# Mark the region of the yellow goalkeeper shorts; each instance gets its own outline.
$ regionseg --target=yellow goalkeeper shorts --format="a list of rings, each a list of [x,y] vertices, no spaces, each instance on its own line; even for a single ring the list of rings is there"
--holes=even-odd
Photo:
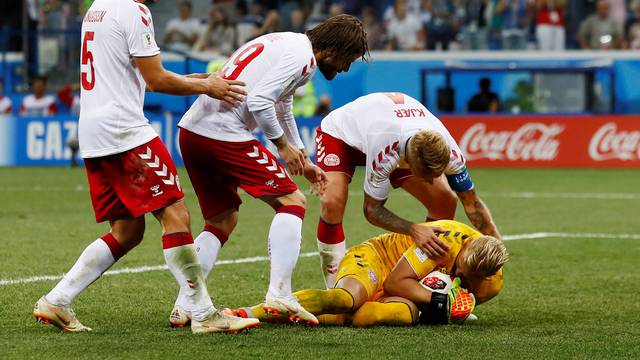
[[[351,248],[347,252],[340,264],[336,280],[336,284],[343,278],[348,277],[352,277],[361,283],[366,289],[368,296],[368,301],[374,301],[381,297],[383,292],[383,283],[390,271],[381,259],[375,249],[368,244],[364,243]]]

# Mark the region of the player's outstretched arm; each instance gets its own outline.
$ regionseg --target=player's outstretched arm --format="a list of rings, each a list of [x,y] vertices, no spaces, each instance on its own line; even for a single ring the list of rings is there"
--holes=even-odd
[[[187,76],[179,75],[165,69],[162,65],[160,55],[146,57],[133,57],[134,61],[141,73],[150,91],[164,93],[174,95],[195,95],[204,94],[209,96],[226,102],[233,105],[237,102],[242,100],[242,95],[246,95],[246,92],[237,86],[246,86],[243,82],[234,80],[232,81],[222,79],[217,74],[213,74],[205,78],[200,74],[197,76]]]
[[[415,243],[421,249],[429,256],[435,258],[447,255],[449,249],[448,245],[438,238],[436,234],[445,230],[437,226],[431,226],[416,224],[402,218],[395,214],[385,207],[386,199],[382,200],[378,200],[372,197],[365,192],[364,199],[364,214],[366,219],[372,224],[392,232],[399,233],[412,236]]]
[[[457,192],[457,195],[463,206],[464,210],[472,224],[481,232],[486,235],[489,235],[501,239],[501,235],[496,226],[492,218],[492,216],[489,210],[477,194],[474,188],[463,192]]]

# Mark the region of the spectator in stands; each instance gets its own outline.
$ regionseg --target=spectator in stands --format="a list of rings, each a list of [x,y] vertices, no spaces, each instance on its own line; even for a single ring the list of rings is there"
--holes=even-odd
[[[424,32],[422,26],[416,17],[412,14],[407,13],[407,0],[396,0],[393,15],[387,25],[387,32],[388,40],[386,48],[389,50],[420,50],[424,48]]]
[[[430,50],[435,50],[439,45],[444,50],[448,50],[450,44],[455,38],[458,25],[456,21],[454,4],[449,0],[431,0],[429,9],[431,14],[431,18],[426,27],[426,32],[427,40],[426,47]]]
[[[9,98],[4,96],[4,83],[3,79],[0,79],[0,115],[9,115],[12,113],[13,105],[12,100]]]
[[[303,11],[299,9],[295,9],[291,11],[290,18],[290,28],[284,30],[287,31],[299,33],[305,33],[306,29],[305,26],[305,17]]]
[[[330,18],[339,15],[344,14],[344,7],[342,3],[338,2],[334,2],[329,6],[328,17]]]
[[[496,16],[500,16],[501,20],[502,48],[506,50],[525,50],[527,43],[527,34],[529,27],[530,17],[526,0],[500,0],[496,3],[495,10]]]
[[[192,14],[192,3],[189,1],[182,1],[179,5],[179,16],[170,20],[167,24],[163,41],[166,46],[175,50],[183,51],[187,51],[191,50],[198,38],[201,28],[199,21],[191,16]]]
[[[250,39],[252,39],[268,33],[276,32],[281,31],[280,24],[280,16],[276,10],[269,10],[262,24],[257,24]]]
[[[33,94],[27,95],[23,100],[20,109],[20,115],[25,116],[49,116],[56,115],[57,111],[56,101],[54,96],[46,94],[47,79],[44,77],[38,77],[33,80],[32,85]]]
[[[194,51],[210,51],[225,55],[230,55],[236,47],[235,42],[235,27],[231,25],[223,7],[213,6],[209,13],[209,23],[194,46]]]
[[[637,50],[640,49],[640,0],[633,0],[630,6],[632,13],[625,25],[625,31],[627,42],[626,47],[628,48]]]
[[[581,24],[578,35],[582,49],[620,49],[622,42],[622,25],[613,19],[610,15],[609,0],[599,0],[597,3],[596,13],[586,18]]]
[[[467,105],[467,112],[486,112],[495,113],[499,111],[500,106],[500,102],[497,94],[491,91],[491,80],[488,78],[482,78],[479,83],[480,88],[480,92],[473,96],[469,101]]]
[[[468,50],[486,50],[488,46],[487,20],[485,15],[488,6],[489,0],[465,0],[460,10],[461,12],[461,26],[460,37],[462,41],[462,48]]]
[[[57,92],[58,100],[68,108],[70,113],[74,115],[79,115],[80,111],[80,95],[79,97],[80,83],[73,83],[65,86]]]
[[[536,24],[536,36],[538,48],[545,51],[560,51],[565,49],[565,24],[564,19],[566,0],[536,0],[537,9]]]
[[[374,8],[367,6],[362,9],[361,19],[365,30],[367,34],[368,49],[373,50],[379,50],[383,49],[384,45],[384,35],[383,28],[377,20],[376,14]]]

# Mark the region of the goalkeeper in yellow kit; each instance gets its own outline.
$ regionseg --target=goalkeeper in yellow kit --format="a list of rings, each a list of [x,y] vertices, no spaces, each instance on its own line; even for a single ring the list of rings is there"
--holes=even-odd
[[[508,255],[502,241],[493,237],[484,235],[465,224],[450,220],[443,220],[422,224],[439,230],[438,237],[447,243],[450,248],[447,255],[436,259],[431,259],[417,247],[410,236],[392,233],[380,235],[349,249],[339,266],[335,287],[327,290],[309,289],[294,293],[303,307],[319,317],[320,323],[338,325],[350,323],[356,326],[385,325],[413,325],[419,321],[437,324],[464,321],[476,305],[485,302],[497,295],[503,286],[502,266],[508,261]],[[428,290],[419,282],[428,274],[436,270],[456,277],[451,290],[448,294]],[[258,318],[263,321],[277,321],[288,320],[296,322],[300,319],[283,319],[272,309],[260,304],[253,307],[236,309],[232,312],[238,316]]]

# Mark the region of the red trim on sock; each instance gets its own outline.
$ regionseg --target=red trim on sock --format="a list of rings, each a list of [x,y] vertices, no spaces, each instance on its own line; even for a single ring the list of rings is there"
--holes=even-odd
[[[163,249],[168,249],[185,245],[193,244],[193,238],[190,232],[180,232],[178,233],[166,234],[162,236]]]
[[[326,223],[321,217],[318,223],[317,236],[318,240],[323,243],[328,244],[338,244],[345,241],[345,237],[343,229],[342,223],[332,224]]]
[[[109,248],[115,261],[118,261],[121,257],[125,255],[127,251],[125,250],[111,233],[104,234],[101,238],[106,244]]]
[[[228,235],[223,232],[223,231],[219,229],[214,226],[207,224],[205,224],[203,231],[206,231],[211,233],[217,237],[221,244],[222,245],[224,245],[228,239]]]
[[[277,209],[276,208],[276,213],[285,213],[299,217],[302,221],[304,218],[306,210],[304,207],[295,205],[285,205],[287,206],[282,206]]]

